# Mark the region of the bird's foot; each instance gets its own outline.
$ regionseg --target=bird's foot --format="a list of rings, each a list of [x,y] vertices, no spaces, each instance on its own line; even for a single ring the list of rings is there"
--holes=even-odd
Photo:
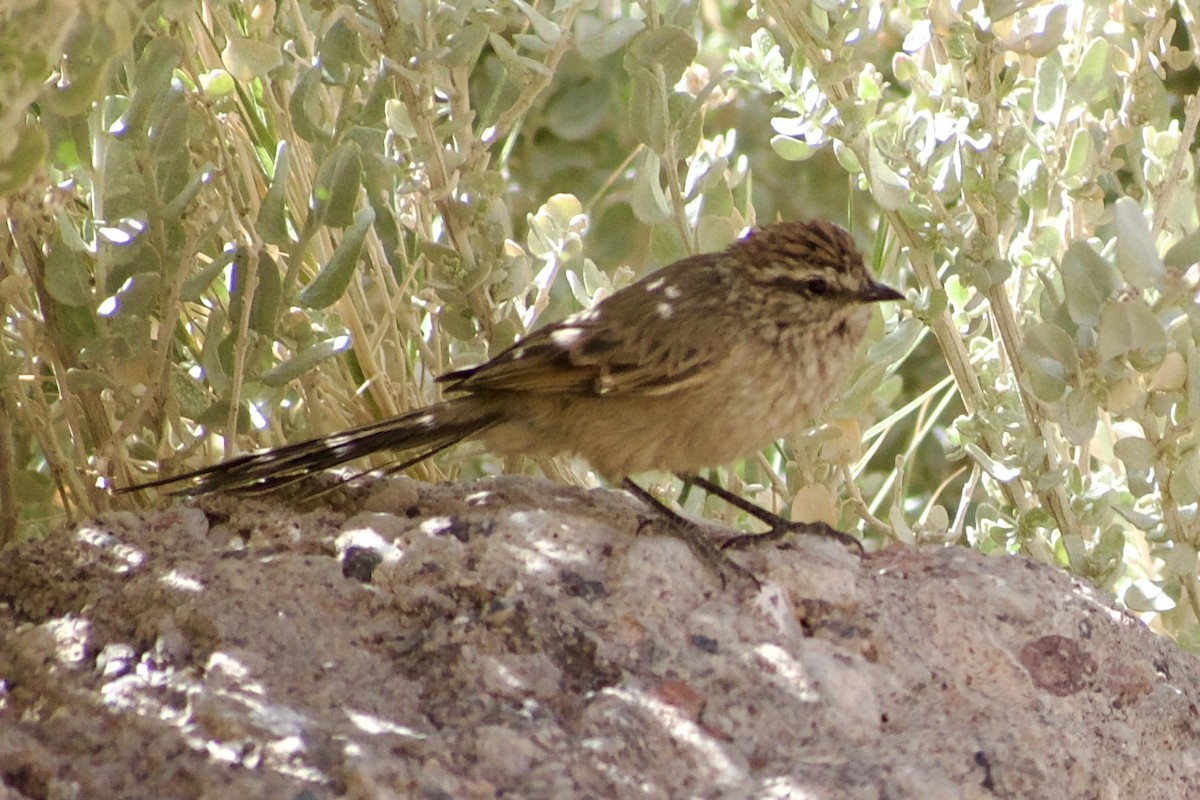
[[[720,579],[722,590],[727,587],[727,576],[731,574],[737,578],[751,582],[757,590],[761,588],[761,583],[751,571],[734,561],[708,534],[702,526],[687,519],[666,506],[632,481],[626,480],[623,487],[640,500],[659,519],[667,523],[663,532],[686,543],[694,554]],[[649,519],[639,523],[638,532],[640,533]]]
[[[744,550],[763,545],[782,541],[798,534],[832,537],[849,548],[856,550],[861,559],[865,554],[862,543],[854,537],[836,529],[823,522],[793,522],[777,517],[769,522],[770,528],[767,532],[737,535],[727,540],[721,545],[721,550]]]

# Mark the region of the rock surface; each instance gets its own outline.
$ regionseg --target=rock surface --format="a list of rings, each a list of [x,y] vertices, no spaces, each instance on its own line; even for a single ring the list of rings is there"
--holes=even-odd
[[[54,538],[9,549],[0,564],[0,798],[542,798],[1098,798],[1200,798],[1200,666],[1071,577],[1019,558],[988,558],[960,549],[892,548],[862,559],[831,540],[800,539],[735,555],[763,581],[721,583],[680,541],[663,536],[629,496],[510,476],[471,484],[431,486],[396,477],[307,510],[304,504],[215,498],[144,515],[112,513]]]

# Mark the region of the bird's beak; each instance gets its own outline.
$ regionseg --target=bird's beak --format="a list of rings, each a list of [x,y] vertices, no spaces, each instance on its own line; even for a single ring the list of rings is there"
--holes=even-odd
[[[859,293],[858,298],[861,302],[867,303],[889,301],[901,301],[905,299],[904,295],[892,288],[884,284],[876,282],[871,282],[866,289]]]

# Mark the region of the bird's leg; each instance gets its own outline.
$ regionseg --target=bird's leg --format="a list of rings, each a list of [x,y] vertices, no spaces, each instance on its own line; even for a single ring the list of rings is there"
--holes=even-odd
[[[668,522],[668,530],[672,536],[686,543],[697,556],[714,572],[720,577],[722,588],[726,585],[725,571],[728,570],[751,581],[756,587],[760,586],[758,579],[746,568],[735,562],[719,548],[700,526],[671,509],[629,478],[622,480],[622,488],[633,495],[651,510]]]
[[[787,520],[727,490],[715,483],[698,475],[681,475],[679,479],[694,485],[758,519],[771,528],[763,533],[738,535],[726,541],[720,549],[746,549],[762,544],[778,541],[795,534],[829,536],[856,550],[861,557],[864,553],[862,544],[855,538],[823,522],[797,522]]]

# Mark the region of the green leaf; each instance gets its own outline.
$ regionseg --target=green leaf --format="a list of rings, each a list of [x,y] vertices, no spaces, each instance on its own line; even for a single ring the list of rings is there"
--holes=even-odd
[[[48,150],[48,140],[46,134],[39,125],[23,126],[16,135],[17,143],[6,159],[0,160],[0,196],[14,192],[22,188],[30,179],[34,173],[44,163]]]
[[[1052,55],[1038,60],[1034,83],[1034,115],[1040,121],[1051,126],[1056,126],[1061,118],[1066,92],[1066,85],[1062,68],[1056,55]]]
[[[282,286],[281,273],[278,265],[265,250],[259,252],[257,271],[258,281],[253,298],[249,324],[249,328],[270,339],[274,337],[279,318],[279,310],[281,303]]]
[[[1164,257],[1165,266],[1178,270],[1184,270],[1192,265],[1200,262],[1200,229],[1197,229],[1173,244]]]
[[[369,205],[359,211],[329,261],[299,295],[297,301],[300,305],[316,309],[325,308],[339,299],[348,287],[352,276],[357,266],[364,239],[374,220],[374,211]]]
[[[199,299],[217,277],[233,260],[236,252],[228,249],[192,277],[186,280],[181,288],[180,299],[186,302],[193,302]]]
[[[1116,276],[1111,266],[1083,240],[1075,240],[1069,247],[1063,259],[1061,270],[1065,296],[1069,317],[1078,325],[1094,327],[1099,324],[1101,306],[1115,294],[1117,285]]]
[[[645,144],[656,153],[662,153],[666,148],[668,132],[667,127],[667,114],[662,89],[658,80],[653,74],[645,70],[639,70],[633,74],[630,98],[630,120],[632,131],[639,141]]]
[[[1165,267],[1157,252],[1153,237],[1140,206],[1133,199],[1125,197],[1118,200],[1113,205],[1112,210],[1116,232],[1116,265],[1128,282],[1135,287],[1143,289],[1159,287],[1165,275]]]
[[[234,95],[237,88],[237,83],[231,74],[226,69],[215,69],[199,75],[199,80],[205,99],[211,102]]]
[[[672,92],[668,98],[668,116],[670,123],[677,132],[675,143],[677,153],[694,153],[698,148],[702,134],[702,116],[699,112],[699,106],[696,100],[690,95],[684,92]]]
[[[449,49],[442,62],[449,67],[473,67],[477,62],[483,47],[488,40],[489,28],[485,23],[473,22],[452,34],[447,41]]]
[[[1181,506],[1187,506],[1200,500],[1200,451],[1190,450],[1171,472],[1169,480],[1169,489],[1172,500]]]
[[[546,65],[520,54],[501,36],[495,33],[489,33],[487,38],[497,56],[506,63],[520,70],[526,70],[543,77],[550,78],[553,74]]]
[[[550,101],[546,109],[546,124],[554,134],[568,141],[579,141],[592,136],[606,119],[609,108],[610,85],[602,80],[592,80],[557,93]]]
[[[660,181],[660,173],[661,161],[651,149],[643,152],[642,162],[635,175],[631,201],[631,206],[640,221],[648,225],[656,225],[670,219],[671,210]]]
[[[1068,334],[1056,325],[1041,321],[1027,331],[1024,338],[1025,364],[1030,387],[1038,398],[1049,403],[1057,402],[1064,394],[1068,383],[1074,381],[1078,374],[1079,362],[1074,342]]]
[[[132,98],[130,105],[122,116],[109,131],[115,135],[134,134],[144,135],[150,110],[170,88],[171,76],[183,57],[183,47],[179,40],[165,37],[151,39],[142,53],[134,72]]]
[[[1071,443],[1080,446],[1087,444],[1093,438],[1098,421],[1098,401],[1090,391],[1073,386],[1065,401],[1066,413],[1064,418],[1060,420],[1064,434]]]
[[[223,62],[231,75],[238,80],[244,82],[263,77],[283,63],[283,57],[278,46],[270,42],[256,40],[240,36],[230,36],[221,54]]]
[[[350,336],[335,336],[307,347],[295,356],[259,375],[258,379],[268,386],[283,386],[321,363],[350,348]]]
[[[1113,446],[1114,453],[1125,465],[1128,470],[1139,471],[1148,471],[1153,467],[1156,457],[1155,447],[1147,440],[1140,437],[1130,436],[1118,440]]]
[[[71,117],[86,111],[97,97],[101,81],[106,74],[109,66],[108,60],[84,59],[72,59],[69,78],[70,82],[64,85],[50,87],[43,95],[42,100],[51,111],[62,117]]]
[[[162,278],[158,273],[144,272],[133,275],[125,281],[115,296],[116,310],[112,316],[125,315],[150,316],[157,308],[162,286]]]
[[[1177,577],[1184,577],[1189,580],[1193,580],[1196,573],[1198,557],[1196,548],[1187,542],[1180,540],[1174,540],[1171,547],[1163,554],[1164,562],[1164,571],[1167,575]]]
[[[343,19],[338,19],[322,37],[318,47],[318,52],[322,67],[330,79],[342,86],[355,81],[360,72],[360,68],[367,66],[368,62],[363,52],[361,34]]]
[[[323,89],[320,79],[321,70],[317,68],[309,68],[301,76],[294,89],[288,102],[288,110],[292,125],[298,135],[306,141],[315,143],[328,141],[331,137],[331,132],[324,127],[330,124],[329,116],[330,112],[325,108],[322,97]]]
[[[963,446],[967,452],[990,476],[1003,483],[1011,482],[1020,476],[1020,471],[1001,462],[984,452],[978,445],[969,442]]]
[[[1116,89],[1117,75],[1110,62],[1110,47],[1106,38],[1098,37],[1091,41],[1078,64],[1067,95],[1073,105],[1081,103],[1098,106]]]
[[[1094,148],[1091,133],[1086,127],[1077,128],[1073,135],[1063,170],[1063,177],[1074,177],[1082,173],[1094,157]]]
[[[696,229],[698,250],[705,253],[721,251],[736,240],[738,231],[732,221],[727,217],[723,216],[705,215],[701,219]]]
[[[1159,523],[1159,519],[1149,514],[1142,513],[1135,510],[1122,504],[1119,500],[1115,500],[1110,507],[1119,515],[1137,528],[1142,531],[1148,532],[1154,529]]]
[[[1160,587],[1158,583],[1145,579],[1139,579],[1130,584],[1123,597],[1123,601],[1127,608],[1136,613],[1156,612],[1161,613],[1169,611],[1175,608],[1176,604]]]
[[[416,131],[407,108],[402,101],[395,99],[388,99],[385,103],[385,119],[390,131],[400,137],[406,139],[416,138]]]
[[[673,86],[682,75],[684,70],[695,60],[698,49],[696,41],[683,29],[668,24],[657,28],[645,30],[632,39],[627,52],[625,62],[626,69],[633,74],[640,68],[651,68],[658,65],[662,68],[667,86]]]
[[[45,264],[45,286],[47,291],[57,302],[74,307],[86,307],[92,305],[93,299],[88,268],[81,255],[65,245],[60,236],[55,236]]]
[[[264,241],[280,246],[286,246],[290,241],[286,216],[285,204],[290,166],[290,149],[287,141],[281,139],[277,144],[273,168],[273,174],[269,188],[260,206],[257,221],[257,231]]]
[[[211,163],[207,163],[194,171],[187,183],[168,203],[164,208],[162,214],[167,221],[175,221],[182,217],[185,210],[204,185],[210,182],[214,167]]]
[[[510,0],[530,21],[532,27],[538,38],[547,44],[553,45],[561,39],[561,32],[557,24],[548,19],[523,0]]]
[[[776,133],[770,140],[770,144],[775,153],[785,160],[796,162],[805,160],[812,156],[818,150],[801,139]]]
[[[889,366],[897,364],[904,360],[916,346],[922,334],[926,329],[926,324],[914,318],[910,317],[902,320],[895,329],[869,349],[866,356],[866,360],[871,363],[879,363]]]
[[[908,181],[894,171],[873,141],[869,146],[869,162],[870,168],[869,179],[872,196],[881,207],[889,211],[896,211],[909,205],[909,186]]]
[[[629,17],[619,17],[586,35],[579,35],[579,28],[584,27],[583,18],[578,24],[576,46],[581,56],[586,60],[595,61],[603,58],[615,52],[623,46],[634,36],[645,28],[645,21]]]
[[[833,140],[833,146],[834,154],[842,168],[852,175],[856,175],[863,172],[862,166],[853,150],[844,143],[839,140]]]
[[[194,419],[202,413],[207,404],[209,397],[202,384],[190,375],[178,365],[173,364],[169,375],[170,395],[178,404],[182,415],[187,418]]]
[[[1107,360],[1119,357],[1135,351],[1157,352],[1165,348],[1166,336],[1163,326],[1141,297],[1135,297],[1120,301],[1108,301],[1101,310],[1097,341],[1097,348],[1102,359]]]
[[[343,227],[352,223],[355,219],[354,211],[362,179],[361,147],[354,140],[346,140],[332,151],[322,163],[314,182],[312,206],[316,218],[331,226]]]

